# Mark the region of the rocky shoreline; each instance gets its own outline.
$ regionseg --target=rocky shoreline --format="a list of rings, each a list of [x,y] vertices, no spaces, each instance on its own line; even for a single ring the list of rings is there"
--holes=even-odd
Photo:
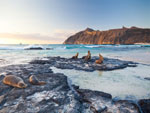
[[[110,94],[98,91],[94,91],[87,89],[81,89],[77,86],[70,84],[68,78],[64,74],[58,73],[53,73],[51,68],[52,66],[63,69],[74,69],[86,71],[92,71],[100,69],[105,71],[110,70],[123,68],[133,66],[133,67],[137,65],[136,63],[114,59],[104,58],[104,64],[100,65],[92,64],[97,57],[92,57],[92,60],[88,62],[85,62],[81,59],[75,60],[66,58],[56,57],[49,57],[42,59],[38,60],[34,60],[28,64],[12,65],[0,68],[0,113],[39,113],[50,113],[48,112],[57,113],[117,113],[115,112],[124,113],[150,113],[149,105],[150,107],[150,99],[139,100],[137,104],[133,102],[125,100],[114,100]],[[20,89],[5,85],[2,83],[3,77],[11,74],[18,76],[22,78],[28,86],[24,89]],[[46,82],[46,85],[31,85],[28,81],[29,75],[35,75],[39,79]],[[83,67],[86,66],[86,68]],[[102,67],[105,66],[105,68]]]

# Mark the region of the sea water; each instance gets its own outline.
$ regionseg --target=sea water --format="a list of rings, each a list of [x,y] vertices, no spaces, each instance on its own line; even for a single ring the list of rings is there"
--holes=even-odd
[[[129,67],[124,69],[109,71],[100,71],[88,72],[75,70],[71,70],[65,69],[66,70],[59,69],[52,67],[52,68],[55,73],[59,72],[60,73],[64,73],[69,79],[72,83],[73,84],[80,86],[80,88],[90,89],[95,90],[101,91],[112,94],[113,98],[128,99],[130,100],[135,99],[150,98],[150,80],[147,80],[143,78],[150,77],[150,45],[69,45],[55,44],[53,45],[40,45],[40,47],[42,46],[44,50],[25,50],[23,49],[29,45],[0,45],[0,66],[5,66],[15,64],[24,64],[29,62],[34,59],[41,58],[49,56],[59,56],[67,58],[69,58],[76,54],[78,51],[79,53],[79,57],[86,55],[88,50],[90,50],[92,55],[93,56],[97,56],[100,52],[104,57],[121,59],[122,60],[133,61],[139,63],[137,67]],[[46,48],[53,48],[50,50],[46,50]]]

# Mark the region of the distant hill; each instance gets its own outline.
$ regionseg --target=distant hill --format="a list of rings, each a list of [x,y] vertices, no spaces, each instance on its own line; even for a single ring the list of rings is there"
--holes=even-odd
[[[150,43],[150,29],[144,28],[139,28],[135,27],[127,28],[124,27],[120,29],[113,29],[105,31],[94,30],[90,28],[88,28],[83,31],[79,32],[74,35],[70,36],[67,40],[65,40],[63,44],[127,44],[144,43]]]

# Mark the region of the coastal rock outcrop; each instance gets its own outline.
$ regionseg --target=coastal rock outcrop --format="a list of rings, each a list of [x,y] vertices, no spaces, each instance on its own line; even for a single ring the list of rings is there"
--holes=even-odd
[[[79,32],[65,40],[63,44],[127,44],[144,43],[150,43],[150,29],[144,28],[146,29],[142,28],[133,27],[129,28],[124,27],[120,29],[113,29],[105,31],[94,30],[89,28],[86,29],[86,30]]]
[[[123,101],[114,103],[111,95],[103,92],[98,91],[94,91],[86,89],[81,89],[78,87],[70,84],[67,77],[63,74],[59,73],[55,73],[50,69],[51,65],[49,64],[23,64],[21,65],[13,65],[0,68],[0,113],[50,113],[48,112],[57,113],[106,113],[110,112],[112,113],[116,112],[125,113],[139,113],[139,110],[137,106],[133,103]],[[28,86],[27,88],[23,89],[16,88],[9,86],[6,85],[2,83],[3,78],[10,74],[12,74],[22,78]],[[46,84],[41,86],[37,85],[33,85],[29,83],[28,79],[30,75],[35,75],[41,80],[46,82]]]
[[[109,71],[110,70],[122,69],[128,67],[133,67],[137,66],[137,63],[129,61],[123,61],[118,59],[104,58],[104,59],[103,63],[99,64],[97,64],[94,62],[100,58],[98,57],[93,56],[92,58],[91,56],[91,59],[87,61],[81,58],[75,59],[70,58],[54,57],[47,57],[46,59],[42,60],[43,59],[34,60],[29,63],[34,64],[47,64],[53,66],[57,68],[64,69],[72,69],[85,71],[89,71],[91,72],[97,70]]]

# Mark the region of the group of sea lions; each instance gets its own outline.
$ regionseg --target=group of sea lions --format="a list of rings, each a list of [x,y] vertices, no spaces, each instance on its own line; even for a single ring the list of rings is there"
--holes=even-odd
[[[100,53],[99,55],[99,59],[95,61],[96,64],[100,64],[103,63],[104,59],[102,55]],[[84,61],[89,61],[91,58],[91,54],[89,50],[87,55],[82,57],[82,59],[86,60]],[[79,53],[76,54],[76,55],[71,58],[73,59],[78,59],[78,57]]]
[[[23,79],[17,76],[13,75],[8,75],[4,77],[3,82],[4,84],[15,87],[20,88],[26,88],[27,86],[27,85],[23,80]],[[35,75],[31,75],[29,78],[29,82],[34,85],[43,85],[47,83],[43,81],[39,81]]]
[[[26,88],[27,86],[27,85],[23,80],[23,79],[14,75],[8,75],[4,77],[3,82],[4,84],[15,87],[20,88]],[[47,83],[43,81],[39,81],[35,75],[31,75],[29,78],[29,82],[33,85],[43,85]],[[99,55],[99,59],[95,61],[96,64],[100,64],[103,63],[104,58],[103,57],[100,53]],[[82,57],[82,59],[86,60],[84,61],[89,61],[91,58],[91,54],[89,50],[87,55]],[[73,59],[78,59],[78,57],[79,53],[76,54],[76,55],[71,58]]]

